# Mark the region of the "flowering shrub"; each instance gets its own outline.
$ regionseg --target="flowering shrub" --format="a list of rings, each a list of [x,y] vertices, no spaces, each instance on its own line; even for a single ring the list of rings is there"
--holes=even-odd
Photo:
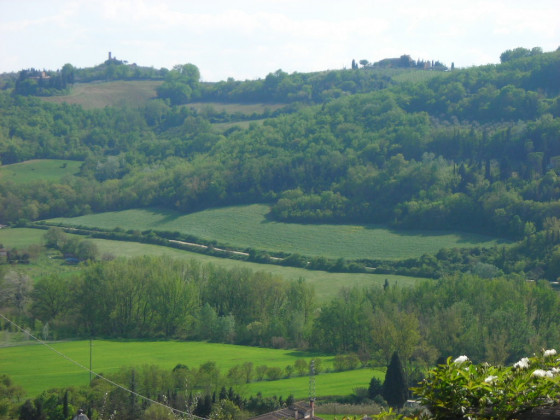
[[[466,356],[461,356],[453,360],[448,358],[447,363],[439,366],[429,372],[424,380],[413,391],[430,411],[435,419],[467,418],[483,418],[506,419],[535,407],[556,404],[560,397],[560,360],[556,355],[556,351],[552,349],[530,358],[524,358],[510,367],[492,366],[485,363],[477,365],[472,363]]]

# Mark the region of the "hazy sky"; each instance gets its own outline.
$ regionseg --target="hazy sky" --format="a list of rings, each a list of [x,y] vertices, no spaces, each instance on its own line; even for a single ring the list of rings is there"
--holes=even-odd
[[[435,60],[461,67],[499,62],[500,52],[520,46],[528,49],[539,45],[545,51],[556,50],[560,45],[560,0],[234,0],[4,0],[0,0],[0,72],[18,71],[30,67],[54,70],[69,62],[78,67],[89,67],[103,62],[110,50],[117,58],[139,65],[170,68],[176,64],[192,63],[199,67],[203,81],[216,81],[232,77],[239,80],[261,78],[278,69],[291,73],[350,67],[352,59],[373,61],[408,54],[415,59]]]

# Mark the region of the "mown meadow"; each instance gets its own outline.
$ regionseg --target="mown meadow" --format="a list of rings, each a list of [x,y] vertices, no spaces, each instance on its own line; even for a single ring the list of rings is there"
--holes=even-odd
[[[172,210],[152,209],[137,209],[93,214],[72,218],[54,218],[47,222],[73,226],[93,227],[110,230],[118,227],[124,229],[166,231],[176,231],[193,235],[208,240],[215,240],[219,243],[242,248],[252,248],[274,252],[298,253],[302,255],[352,259],[369,258],[393,260],[420,256],[426,253],[434,253],[443,248],[496,245],[504,242],[491,237],[470,233],[426,231],[396,231],[380,225],[308,224],[275,222],[267,219],[268,206],[261,204],[210,209],[190,214],[183,214]]]
[[[178,364],[183,364],[194,369],[209,361],[215,361],[222,374],[226,374],[230,368],[251,361],[255,367],[263,365],[282,368],[293,364],[298,359],[304,359],[308,362],[313,358],[322,358],[322,367],[325,372],[316,376],[316,386],[319,395],[348,395],[357,387],[366,387],[373,376],[383,378],[384,370],[360,369],[342,372],[327,372],[333,369],[333,357],[305,351],[282,350],[202,342],[150,341],[118,341],[92,340],[92,370],[98,374],[109,375],[117,372],[123,367],[133,366],[156,365],[162,369],[171,370]],[[44,390],[52,388],[88,384],[90,377],[89,372],[85,368],[89,367],[90,344],[88,340],[49,343],[56,352],[43,345],[28,343],[0,348],[0,371],[7,374],[31,396],[37,395]],[[261,381],[249,383],[244,390],[247,396],[261,392],[263,396],[287,396],[292,394],[297,398],[306,398],[309,390],[309,380],[307,376],[302,376],[269,381]],[[62,356],[66,356],[82,366],[77,365]]]

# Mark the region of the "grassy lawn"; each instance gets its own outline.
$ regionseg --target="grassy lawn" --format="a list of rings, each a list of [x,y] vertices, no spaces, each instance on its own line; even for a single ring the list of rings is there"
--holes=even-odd
[[[363,258],[388,259],[400,259],[420,256],[426,253],[435,253],[442,248],[478,246],[492,246],[502,242],[494,238],[481,235],[457,232],[413,231],[397,231],[377,225],[329,225],[270,222],[266,217],[269,207],[265,205],[256,204],[212,209],[185,215],[174,211],[153,209],[139,209],[88,215],[74,218],[60,218],[48,220],[51,222],[111,229],[118,227],[125,229],[178,231],[226,244],[243,248],[247,247],[270,251],[282,251],[311,256],[354,259]]]
[[[303,358],[308,359],[319,357],[323,360],[323,369],[332,368],[332,356],[322,356],[313,353],[288,350],[281,350],[200,342],[148,341],[115,341],[93,340],[93,348],[92,367],[95,372],[107,374],[113,373],[126,366],[157,365],[163,369],[170,370],[179,363],[192,367],[197,367],[208,361],[215,361],[219,369],[225,374],[229,368],[251,361],[255,367],[262,365],[284,368],[288,365],[293,365],[296,359]],[[43,345],[35,344],[0,347],[0,372],[7,374],[30,395],[36,395],[46,389],[74,385],[86,385],[89,380],[89,372]],[[321,374],[316,376],[316,385],[317,395],[345,395],[351,393],[354,387],[366,387],[373,375],[384,375],[381,370],[362,369],[353,371]],[[308,377],[296,377],[282,380],[258,382],[247,385],[245,392],[249,395],[261,392],[266,396],[279,395],[286,397],[291,393],[297,398],[305,398],[308,394]],[[60,342],[50,344],[54,349],[83,366],[89,367],[89,341]]]
[[[228,259],[209,256],[166,247],[139,243],[98,239],[91,239],[98,247],[100,255],[107,253],[117,256],[130,257],[146,255],[164,255],[186,260],[195,259],[202,263],[211,263],[228,269],[236,267],[244,267],[256,271],[263,271],[278,275],[287,280],[296,280],[304,277],[308,283],[314,286],[319,302],[326,302],[333,298],[341,287],[361,287],[382,286],[386,278],[391,285],[410,286],[416,283],[420,279],[396,275],[380,275],[360,273],[332,273],[321,271],[306,270],[298,268],[266,264],[260,264]],[[18,229],[5,228],[0,230],[0,243],[9,248],[16,248],[21,249],[33,244],[40,244],[46,231],[39,229],[17,228]],[[42,256],[27,266],[18,266],[17,268],[36,278],[42,275],[58,272],[76,272],[80,270],[80,266],[70,266],[63,264],[62,260]]]
[[[79,83],[74,85],[69,95],[46,97],[40,98],[48,102],[76,104],[86,109],[104,108],[106,106],[131,106],[135,107],[142,106],[149,100],[156,97],[156,88],[164,82],[156,81],[144,80],[146,81],[125,81],[103,82]]]
[[[82,165],[81,161],[62,160],[54,159],[42,159],[40,160],[31,160],[19,163],[0,166],[0,182],[3,180],[10,180],[17,184],[21,184],[39,180],[52,181],[58,181],[66,175],[73,175],[77,173]]]

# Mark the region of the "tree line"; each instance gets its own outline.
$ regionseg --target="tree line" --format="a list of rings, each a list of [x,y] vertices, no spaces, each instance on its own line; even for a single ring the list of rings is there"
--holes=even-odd
[[[402,288],[388,282],[383,288],[343,289],[329,302],[318,303],[313,288],[303,280],[287,281],[271,274],[243,269],[223,269],[211,264],[201,265],[193,261],[184,262],[162,257],[144,257],[90,263],[83,267],[79,275],[49,275],[38,278],[33,285],[28,276],[6,269],[2,279],[2,308],[34,331],[46,334],[46,338],[83,337],[126,338],[173,338],[285,348],[308,348],[332,354],[354,354],[357,359],[342,359],[336,363],[340,369],[354,368],[358,359],[364,366],[372,360],[384,365],[396,350],[407,365],[430,366],[441,357],[467,352],[473,360],[506,363],[541,346],[556,346],[560,320],[555,310],[559,297],[547,282],[530,282],[514,275],[486,278],[470,274],[448,275],[438,280],[422,281],[413,287]]]

